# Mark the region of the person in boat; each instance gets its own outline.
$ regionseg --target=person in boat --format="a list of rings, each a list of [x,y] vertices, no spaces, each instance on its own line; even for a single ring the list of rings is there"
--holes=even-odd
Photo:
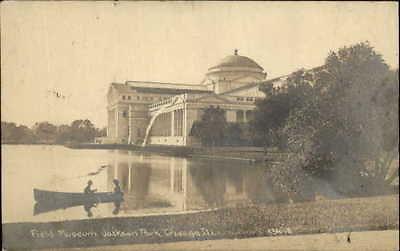
[[[84,193],[87,194],[92,194],[98,190],[96,189],[91,189],[91,187],[93,183],[91,180],[89,180],[86,187],[85,186]]]

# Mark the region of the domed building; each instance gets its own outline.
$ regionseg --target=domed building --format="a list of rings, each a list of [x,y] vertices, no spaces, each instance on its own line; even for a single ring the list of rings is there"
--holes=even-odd
[[[234,54],[224,58],[214,66],[210,67],[206,73],[204,80],[197,84],[186,84],[140,81],[127,81],[123,83],[111,83],[107,96],[108,103],[107,107],[108,117],[107,137],[97,139],[97,143],[112,143],[146,145],[150,144],[159,145],[170,145],[185,146],[198,144],[198,139],[191,137],[190,133],[193,123],[201,118],[205,109],[211,106],[219,107],[225,111],[225,115],[228,122],[247,123],[252,116],[256,99],[264,97],[264,93],[259,90],[259,86],[265,83],[267,74],[261,66],[253,60],[239,54],[235,49]]]
[[[239,55],[237,50],[235,50],[234,55],[230,55],[222,59],[219,63],[214,66],[209,68],[205,78],[202,82],[206,85],[216,93],[221,93],[238,88],[251,82],[256,82],[265,80],[267,74],[265,73],[263,68],[253,60],[247,57]]]

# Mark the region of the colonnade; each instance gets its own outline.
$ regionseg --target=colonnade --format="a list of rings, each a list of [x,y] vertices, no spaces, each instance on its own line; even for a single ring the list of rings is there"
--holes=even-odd
[[[156,118],[156,120],[153,125],[151,131],[151,136],[183,136],[184,114],[183,109],[178,109],[173,111],[161,114]]]

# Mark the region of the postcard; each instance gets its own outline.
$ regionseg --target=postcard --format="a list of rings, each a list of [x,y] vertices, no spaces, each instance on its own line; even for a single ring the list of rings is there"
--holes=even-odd
[[[2,250],[399,250],[399,106],[399,36],[398,2],[233,2],[51,1],[2,1],[1,6],[1,110]]]

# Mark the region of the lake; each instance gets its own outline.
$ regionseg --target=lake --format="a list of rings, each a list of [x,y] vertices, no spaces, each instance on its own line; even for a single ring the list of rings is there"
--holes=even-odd
[[[71,149],[61,146],[39,145],[2,145],[2,222],[42,222],[94,218],[148,215],[153,214],[169,214],[228,207],[238,207],[246,205],[270,203],[275,200],[267,181],[265,167],[238,161],[228,161],[173,157],[154,154],[141,154],[129,151],[119,150],[93,150]],[[82,205],[39,213],[35,212],[35,202],[33,195],[33,188],[63,192],[82,192],[90,179],[93,183],[93,187],[100,192],[113,191],[113,179],[118,179],[124,194],[124,201],[118,206],[114,203],[102,203],[88,207]]]

